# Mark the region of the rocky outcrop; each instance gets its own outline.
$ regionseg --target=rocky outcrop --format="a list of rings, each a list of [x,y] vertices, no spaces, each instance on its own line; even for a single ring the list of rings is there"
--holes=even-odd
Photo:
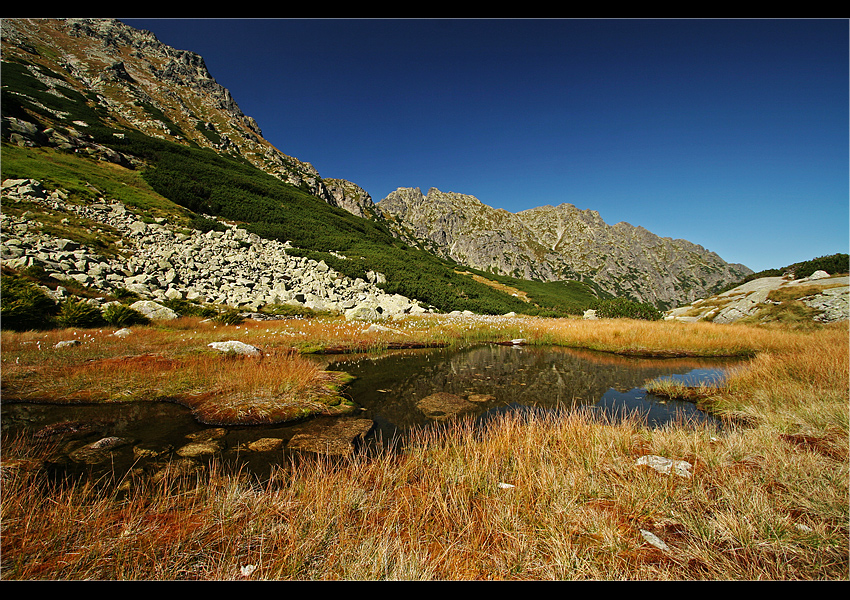
[[[364,274],[364,278],[350,279],[331,269],[324,263],[288,253],[290,244],[261,238],[231,224],[223,231],[176,230],[164,221],[148,222],[140,219],[119,202],[105,199],[90,205],[68,204],[59,190],[48,194],[39,182],[26,179],[4,181],[2,188],[4,206],[19,201],[37,202],[55,213],[65,213],[107,226],[121,236],[116,245],[120,251],[111,256],[76,242],[40,233],[38,223],[28,219],[26,213],[16,217],[4,210],[0,224],[4,233],[0,250],[4,265],[20,269],[39,264],[52,278],[69,279],[108,293],[124,288],[148,300],[183,299],[253,311],[269,304],[293,304],[321,311],[334,311],[355,319],[377,319],[410,312],[425,312],[418,302],[396,294],[387,294],[378,286],[383,276],[372,272]]]
[[[706,321],[723,324],[735,322],[747,318],[757,318],[762,311],[785,302],[799,302],[814,310],[813,320],[828,323],[850,319],[850,279],[846,276],[832,277],[824,271],[817,271],[810,276],[798,280],[787,277],[764,277],[752,280],[716,296],[695,301],[690,304],[666,311],[664,319],[689,322]]]
[[[520,278],[550,281],[569,279],[592,280],[604,290],[617,296],[630,296],[635,300],[665,306],[702,297],[719,286],[741,279],[752,272],[746,266],[727,263],[714,253],[688,241],[659,237],[643,228],[624,223],[608,226],[596,211],[578,209],[570,204],[539,207],[514,214],[504,210],[491,208],[472,196],[454,193],[445,193],[433,188],[425,195],[417,188],[400,188],[376,205],[398,235],[412,243],[418,243],[440,255],[477,269]]]
[[[370,195],[365,190],[353,183],[345,180],[337,179],[325,179],[324,184],[329,193],[331,198],[328,202],[333,205],[343,209],[357,216],[367,218],[382,219],[381,215],[376,210],[375,205]]]

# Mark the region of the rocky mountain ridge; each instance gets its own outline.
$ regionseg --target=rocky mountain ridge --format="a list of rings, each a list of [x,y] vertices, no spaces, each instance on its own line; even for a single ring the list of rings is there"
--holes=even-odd
[[[285,154],[264,139],[257,121],[243,113],[229,91],[213,78],[200,55],[190,51],[175,49],[159,41],[152,32],[132,28],[115,19],[2,19],[3,61],[21,59],[29,63],[27,67],[51,93],[62,95],[69,88],[81,93],[108,116],[114,125],[140,131],[152,137],[183,143],[192,143],[219,152],[242,157],[258,168],[306,191],[330,204],[355,212],[372,203],[365,192],[355,184],[336,179],[324,180],[310,163]],[[32,67],[34,62],[44,68]]]
[[[419,189],[401,188],[376,204],[363,188],[347,180],[322,178],[311,164],[286,155],[265,140],[256,121],[243,113],[228,90],[215,81],[199,54],[166,46],[153,33],[134,29],[114,19],[4,19],[2,23],[4,77],[9,64],[21,65],[49,94],[64,98],[75,94],[103,123],[118,130],[137,130],[148,136],[209,149],[217,153],[235,156],[323,201],[358,216],[386,223],[396,237],[464,265],[497,274],[544,281],[577,280],[590,281],[609,293],[666,308],[705,296],[716,287],[739,280],[752,271],[741,265],[731,265],[694,243],[655,236],[643,228],[621,223],[608,227],[594,210],[581,211],[568,204],[535,208],[515,214],[491,208],[472,196],[431,190],[424,196]],[[33,146],[44,144],[136,168],[143,167],[135,157],[122,154],[86,139],[87,121],[76,121],[70,127],[57,115],[57,126],[46,122],[39,127],[4,110],[4,132],[14,144]],[[25,98],[33,106],[38,99]]]
[[[592,280],[607,292],[617,296],[628,296],[638,301],[669,306],[703,297],[719,286],[742,279],[753,271],[743,265],[726,263],[717,254],[689,241],[658,237],[644,228],[621,222],[609,227],[594,210],[580,210],[571,204],[539,207],[515,213],[489,207],[471,195],[443,192],[434,188],[423,194],[419,188],[400,188],[376,205],[392,228],[411,243],[420,243],[439,255],[481,270],[520,278],[550,281],[569,279]]]

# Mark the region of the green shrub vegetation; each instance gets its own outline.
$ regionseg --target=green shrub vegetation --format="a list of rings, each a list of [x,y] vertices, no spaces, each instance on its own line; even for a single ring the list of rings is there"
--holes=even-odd
[[[105,324],[104,318],[100,308],[83,300],[71,298],[62,302],[59,308],[59,312],[56,318],[56,322],[62,327],[69,328],[73,327],[86,328],[93,328]]]
[[[605,318],[626,318],[646,320],[660,320],[662,316],[659,310],[652,305],[647,303],[638,303],[622,298],[611,298],[596,301],[592,303],[591,308],[595,309],[598,317]]]
[[[150,323],[150,319],[140,312],[128,306],[118,303],[108,305],[103,309],[102,314],[103,319],[107,324],[117,327],[126,327],[134,325],[145,325]]]
[[[167,299],[159,303],[176,312],[180,316],[196,316],[204,318],[209,318],[216,317],[219,313],[214,308],[208,307],[183,299]]]
[[[0,326],[4,329],[19,331],[46,329],[52,328],[54,324],[53,319],[58,312],[58,307],[56,302],[34,283],[22,277],[4,272],[1,279],[0,291]]]
[[[229,309],[216,314],[212,319],[216,323],[224,325],[237,325],[243,322],[244,318],[240,313],[240,312],[234,309]]]
[[[850,255],[838,253],[831,255],[818,257],[814,259],[789,266],[785,270],[790,270],[794,272],[795,279],[805,278],[811,275],[819,269],[831,274],[850,272]]]

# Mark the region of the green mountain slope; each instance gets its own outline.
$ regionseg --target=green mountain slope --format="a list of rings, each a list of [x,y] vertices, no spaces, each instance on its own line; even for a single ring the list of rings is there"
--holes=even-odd
[[[576,314],[608,296],[592,285],[578,282],[533,282],[509,278],[488,276],[486,281],[454,262],[398,240],[380,219],[361,218],[329,203],[322,180],[307,164],[285,156],[264,141],[255,123],[240,112],[228,93],[211,79],[198,55],[165,47],[148,32],[139,32],[112,20],[9,20],[3,21],[2,108],[3,177],[37,177],[49,187],[77,190],[77,200],[87,201],[85,189],[96,188],[152,217],[167,215],[176,222],[199,229],[213,226],[208,215],[232,221],[263,237],[291,242],[296,251],[322,261],[352,279],[373,271],[385,275],[383,288],[446,311],[467,310],[477,313]],[[126,185],[127,173],[136,173],[147,189]],[[66,160],[51,160],[35,148],[50,148]],[[98,184],[90,183],[95,165],[110,165],[110,170],[98,170]],[[520,295],[505,291],[505,286],[522,291]]]

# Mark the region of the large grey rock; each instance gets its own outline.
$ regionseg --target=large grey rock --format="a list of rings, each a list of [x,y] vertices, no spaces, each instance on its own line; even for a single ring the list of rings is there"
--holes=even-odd
[[[207,346],[222,352],[232,352],[238,354],[254,356],[258,356],[262,354],[262,351],[257,347],[234,340],[219,342],[212,342]]]
[[[131,308],[135,309],[147,317],[152,320],[169,320],[176,319],[179,315],[174,311],[156,302],[147,300],[139,301],[132,304]]]
[[[380,314],[374,306],[368,305],[360,305],[345,311],[344,315],[346,320],[369,321],[373,321],[380,318]]]

